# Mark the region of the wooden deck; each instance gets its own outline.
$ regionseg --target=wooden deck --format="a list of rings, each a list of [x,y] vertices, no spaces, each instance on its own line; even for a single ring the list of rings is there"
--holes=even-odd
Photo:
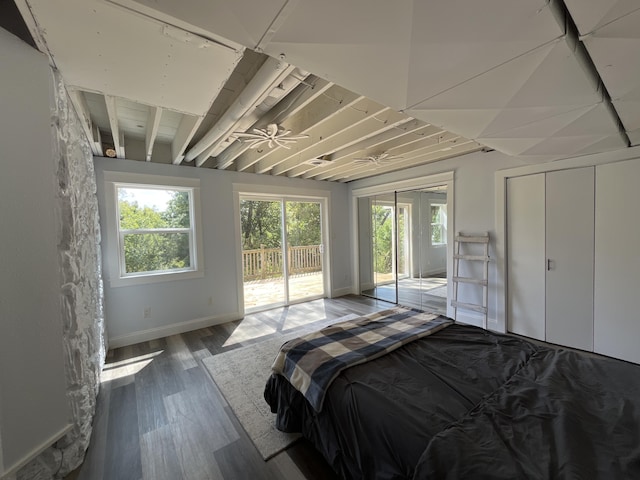
[[[244,299],[245,311],[254,311],[268,306],[282,305],[284,301],[284,277],[277,277],[263,280],[253,280],[244,282]],[[289,296],[290,302],[294,302],[305,299],[324,297],[324,289],[322,272],[309,273],[291,276],[289,282]]]

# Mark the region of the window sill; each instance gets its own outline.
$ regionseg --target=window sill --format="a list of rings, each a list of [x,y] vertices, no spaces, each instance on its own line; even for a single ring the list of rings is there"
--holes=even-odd
[[[150,284],[173,281],[177,281],[195,278],[200,278],[204,277],[204,273],[201,269],[196,271],[176,272],[169,272],[154,274],[136,276],[120,277],[110,278],[110,286],[113,288],[128,286]]]

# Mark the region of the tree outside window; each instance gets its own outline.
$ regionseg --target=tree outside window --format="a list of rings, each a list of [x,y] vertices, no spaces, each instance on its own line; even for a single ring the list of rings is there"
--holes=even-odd
[[[194,240],[192,214],[192,190],[188,188],[166,187],[127,186],[117,186],[118,216],[118,228],[119,232],[121,276],[188,271],[194,270]]]
[[[431,204],[430,210],[431,220],[431,245],[446,245],[447,241],[446,229],[447,219],[446,204]]]

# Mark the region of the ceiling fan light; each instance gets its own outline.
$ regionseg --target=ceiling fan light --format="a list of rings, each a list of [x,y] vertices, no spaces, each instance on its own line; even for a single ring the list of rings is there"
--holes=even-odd
[[[332,160],[328,160],[323,158],[313,158],[302,163],[306,164],[311,165],[318,167],[326,166],[333,162],[330,161]]]
[[[385,152],[369,155],[365,157],[355,158],[353,159],[353,163],[361,165],[373,165],[378,166],[389,163],[390,161],[403,158],[404,157],[392,155]]]
[[[233,132],[232,136],[241,141],[249,144],[249,148],[256,148],[266,143],[269,148],[280,147],[290,149],[287,144],[296,142],[310,136],[305,134],[291,135],[291,130],[287,130],[275,123],[271,123],[264,128],[252,128],[253,133],[241,132]]]

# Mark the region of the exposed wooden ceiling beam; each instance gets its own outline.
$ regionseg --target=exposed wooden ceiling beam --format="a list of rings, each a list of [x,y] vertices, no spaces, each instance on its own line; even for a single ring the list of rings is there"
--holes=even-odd
[[[114,146],[117,158],[125,158],[124,139],[124,132],[119,131],[117,112],[116,97],[109,95],[105,95],[104,97]]]
[[[344,139],[349,136],[342,133],[365,120],[389,110],[388,108],[364,97],[349,108],[341,111],[339,115],[332,116],[331,121],[326,121],[314,126],[306,131],[311,136],[297,142],[291,150],[282,150],[270,158],[262,160],[256,164],[255,173],[264,173],[289,160],[292,168],[305,160],[317,157],[323,153],[330,152],[331,148],[319,150],[316,146],[325,144],[327,139],[332,139],[339,134]],[[322,152],[315,156],[309,152]]]
[[[246,115],[239,119],[235,126],[229,130],[226,134],[208,148],[203,154],[209,157],[216,157],[216,162],[219,155],[236,141],[235,132],[248,132],[252,128],[259,128],[254,125],[262,119],[279,103],[283,100],[299,86],[310,88],[306,81],[307,77],[316,78],[312,75],[307,75],[306,72],[302,72],[297,69],[293,69],[291,73],[281,82],[269,92],[268,96],[252,110],[248,111]]]
[[[102,146],[101,133],[99,129],[96,125],[92,125],[93,141],[91,143],[92,152],[98,156],[103,156],[103,150]]]
[[[441,152],[434,152],[423,156],[417,161],[414,160],[411,164],[403,166],[399,165],[384,166],[376,170],[372,173],[366,174],[367,173],[355,174],[346,178],[337,179],[334,181],[346,182],[353,181],[373,175],[378,175],[404,169],[444,160],[451,158],[478,151],[483,147],[472,141],[466,140],[462,143],[461,143],[455,148],[445,154]]]
[[[195,134],[198,128],[205,117],[188,115],[185,114],[180,121],[178,128],[171,144],[171,151],[172,163],[178,165],[183,161],[186,149],[189,143]]]
[[[437,134],[429,137],[423,138],[418,142],[412,142],[401,147],[385,150],[392,155],[402,157],[391,161],[388,166],[397,167],[404,164],[410,163],[412,159],[415,159],[425,154],[435,152],[445,148],[451,148],[451,141],[457,141],[462,137],[445,131],[439,130]],[[362,165],[351,162],[327,175],[323,174],[324,179],[337,180],[343,178],[350,178],[361,170],[368,171],[375,169],[376,173],[388,165],[378,166],[374,165]],[[375,152],[366,152],[364,156],[372,154]]]
[[[295,70],[296,67],[272,57],[268,57],[240,94],[227,109],[210,130],[205,133],[201,139],[186,152],[186,159],[191,160],[196,160],[196,166],[200,167],[209,157],[210,148],[221,138],[228,135],[242,118],[249,113],[265,99],[273,89]]]
[[[305,178],[309,178],[319,174],[323,174],[349,162],[354,155],[364,150],[378,147],[382,150],[385,150],[384,144],[413,132],[419,132],[428,126],[422,121],[407,117],[405,122],[394,125],[387,124],[376,134],[348,147],[340,149],[330,155],[331,164],[318,167],[307,164],[300,165],[288,172],[288,177],[294,177],[301,176]]]
[[[79,118],[81,126],[89,143],[94,155],[99,156],[103,156],[103,154],[99,130],[93,126],[90,116],[90,111],[83,92],[75,89],[69,89],[68,93],[75,110]]]
[[[145,143],[146,161],[151,161],[151,159],[153,148],[158,131],[159,126],[162,114],[162,108],[158,107],[150,107],[147,120],[147,126],[145,139]]]
[[[373,174],[377,175],[397,170],[404,169],[446,159],[452,157],[479,150],[483,147],[473,141],[465,139],[460,136],[448,142],[452,146],[450,150],[443,150],[446,146],[442,143],[420,149],[412,153],[407,157],[376,168]],[[335,181],[352,181],[369,176],[371,176],[371,172],[362,171],[360,172],[356,171],[347,175],[341,174],[330,178]]]
[[[326,168],[313,172],[308,172],[303,178],[313,178],[317,180],[324,180],[333,177],[335,173],[356,167],[353,163],[353,159],[359,157],[365,157],[376,153],[393,151],[396,156],[396,149],[404,149],[401,151],[406,151],[414,146],[418,149],[424,140],[443,133],[441,128],[430,125],[425,125],[417,129],[408,128],[405,130],[404,125],[397,127],[394,131],[399,134],[394,138],[382,142],[375,141],[369,146],[356,152],[348,153],[340,151],[332,158],[333,163]],[[360,168],[366,168],[361,165]]]
[[[287,119],[296,114],[329,89],[333,84],[325,80],[316,77],[310,78],[308,77],[305,82],[299,85],[288,95],[276,105],[250,128],[266,128],[268,124],[283,122]],[[217,169],[225,169],[232,165],[235,159],[249,149],[249,144],[237,140],[217,156]]]
[[[351,121],[346,117],[347,126],[331,134],[324,136],[306,149],[301,151],[282,162],[273,168],[272,174],[280,175],[300,165],[302,156],[303,161],[319,157],[329,152],[333,152],[360,142],[364,139],[372,137],[382,129],[400,125],[410,120],[406,115],[381,106],[380,111],[372,105],[368,105],[367,114],[353,110],[356,114],[360,114],[362,118]]]
[[[335,161],[351,157],[361,151],[379,147],[384,149],[383,145],[387,148],[392,148],[389,142],[403,137],[408,138],[408,133],[419,135],[430,128],[434,128],[422,121],[407,117],[407,122],[395,125],[389,125],[378,134],[370,138],[364,140],[347,148],[340,149],[332,158]],[[404,143],[397,143],[392,146],[398,146]]]
[[[332,118],[341,112],[348,109],[355,103],[365,98],[338,86],[332,86],[329,90],[317,98],[305,109],[298,112],[279,124],[287,130],[291,130],[295,134],[304,134],[313,127]],[[281,150],[288,152],[289,150],[278,147],[272,149],[264,148],[249,149],[237,159],[237,171],[244,171],[258,162],[270,158],[278,158]]]

